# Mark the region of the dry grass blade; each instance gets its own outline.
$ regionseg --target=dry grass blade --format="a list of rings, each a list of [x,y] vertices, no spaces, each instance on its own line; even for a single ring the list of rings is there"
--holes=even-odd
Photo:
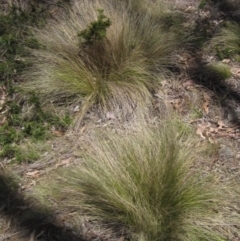
[[[56,190],[54,197],[61,197],[63,206],[72,206],[79,209],[81,215],[86,215],[94,220],[107,224],[112,227],[121,225],[130,231],[132,240],[160,241],[171,240],[226,240],[227,235],[225,231],[225,226],[229,230],[234,230],[240,218],[234,207],[238,198],[229,185],[220,182],[200,169],[194,168],[194,163],[201,148],[191,133],[190,129],[180,122],[175,120],[152,129],[144,127],[137,132],[125,137],[119,136],[112,133],[102,134],[100,139],[89,147],[83,163],[78,167],[71,168],[65,172],[59,186]]]
[[[43,48],[36,50],[32,50],[34,65],[32,69],[25,74],[26,79],[30,80],[24,87],[29,90],[38,90],[40,95],[43,97],[44,102],[54,101],[56,102],[63,98],[72,98],[72,100],[83,100],[82,110],[80,114],[82,117],[88,108],[95,103],[99,103],[102,109],[114,109],[117,105],[121,109],[123,116],[130,113],[138,107],[138,110],[144,110],[151,105],[150,97],[159,80],[156,80],[154,72],[160,72],[162,77],[167,71],[165,67],[171,65],[172,61],[171,57],[179,43],[174,34],[166,32],[157,19],[157,13],[164,14],[160,8],[156,8],[155,4],[151,3],[148,11],[142,11],[140,15],[135,12],[129,14],[130,5],[122,3],[117,4],[114,0],[110,1],[104,0],[91,3],[86,0],[82,1],[76,1],[74,6],[68,16],[60,16],[58,20],[50,23],[43,29],[34,29],[33,32],[35,37]],[[97,21],[98,9],[103,9],[106,16],[111,22],[111,26],[107,28],[106,37],[100,41],[94,41],[88,46],[79,46],[79,40],[78,33],[87,28],[93,21]]]
[[[218,34],[214,37],[212,39],[210,44],[216,49],[217,53],[220,57],[221,58],[231,57],[235,57],[236,55],[240,56],[240,28],[239,24],[233,23],[229,23],[224,27],[222,28]]]

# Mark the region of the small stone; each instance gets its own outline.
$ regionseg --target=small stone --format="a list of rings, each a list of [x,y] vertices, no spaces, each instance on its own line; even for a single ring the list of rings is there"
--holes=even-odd
[[[227,119],[229,119],[227,120],[231,122],[235,120],[236,120],[236,118],[232,113],[228,113]]]
[[[222,63],[228,63],[232,60],[228,59],[224,59],[223,58]]]
[[[116,119],[116,118],[113,112],[107,112],[106,115],[107,119],[110,120]]]
[[[233,151],[227,146],[225,145],[221,145],[221,147],[219,151],[219,154],[220,158],[226,159],[230,159],[234,157],[235,155]]]
[[[240,153],[237,153],[236,158],[236,159],[240,159]]]

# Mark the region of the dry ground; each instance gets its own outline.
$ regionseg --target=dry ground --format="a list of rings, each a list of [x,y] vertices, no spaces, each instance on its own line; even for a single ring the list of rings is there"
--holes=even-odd
[[[8,198],[1,203],[0,210],[2,214],[0,217],[0,241],[10,240],[29,241],[40,240],[44,241],[51,240],[112,240],[121,241],[126,240],[122,237],[114,239],[103,235],[101,230],[96,230],[91,222],[86,221],[81,228],[75,229],[73,222],[74,213],[64,211],[58,209],[57,204],[55,210],[44,210],[45,212],[40,214],[32,203],[24,199],[24,196],[29,195],[37,184],[52,172],[81,161],[81,146],[84,141],[90,138],[95,129],[114,129],[117,133],[127,129],[133,128],[137,120],[132,120],[129,122],[123,122],[118,119],[114,110],[103,116],[96,109],[92,108],[87,114],[79,131],[70,131],[64,135],[56,138],[47,144],[52,147],[50,151],[43,154],[41,159],[31,164],[12,164],[7,160],[3,160],[0,164],[1,168],[5,171],[9,171],[18,177],[20,187],[17,191],[13,188],[10,190],[6,190]],[[204,166],[208,172],[217,172],[221,179],[235,178],[240,180],[240,81],[240,65],[229,60],[224,60],[231,68],[233,75],[226,83],[233,94],[226,97],[218,95],[214,92],[196,81],[186,73],[179,76],[178,79],[166,79],[154,96],[154,110],[147,122],[155,122],[167,115],[177,111],[184,121],[195,128],[201,142],[210,142],[215,150],[210,163],[203,160],[199,164]],[[176,4],[181,5],[181,7],[187,9],[196,7],[196,2],[192,1],[176,0]],[[238,234],[229,234],[229,240],[240,240],[240,230]],[[28,219],[27,224],[21,221],[24,215],[34,216]],[[215,59],[211,56],[206,56],[211,62]],[[7,183],[3,188],[8,188]]]

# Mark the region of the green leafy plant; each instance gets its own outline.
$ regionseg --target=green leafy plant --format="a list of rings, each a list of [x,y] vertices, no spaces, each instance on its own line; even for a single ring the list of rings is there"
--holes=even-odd
[[[28,152],[21,147],[25,145],[26,139],[31,139],[37,142],[45,141],[53,136],[51,134],[51,129],[53,128],[57,130],[65,131],[71,123],[71,117],[67,113],[63,116],[58,116],[55,114],[48,111],[43,110],[40,105],[39,99],[36,94],[33,91],[29,97],[28,104],[32,105],[31,112],[29,116],[27,116],[23,113],[22,106],[13,102],[6,103],[9,110],[7,114],[7,122],[0,127],[0,156],[4,158],[4,157],[17,160],[18,161],[31,161],[36,160],[39,156],[39,152],[31,151],[30,148]],[[39,143],[40,147],[42,145]]]
[[[5,145],[10,144],[15,141],[19,141],[20,140],[22,136],[19,131],[15,129],[16,128],[10,126],[6,124],[0,127],[0,145],[4,146]]]
[[[31,122],[27,122],[23,127],[23,133],[25,136],[29,136],[36,140],[46,140],[48,135],[47,134],[47,127],[46,127],[41,123]]]
[[[28,30],[27,25],[41,25],[40,22],[42,22],[45,15],[44,11],[40,7],[34,11],[32,8],[28,13],[16,5],[12,5],[9,12],[6,14],[1,14],[0,17],[1,26],[0,29],[0,53],[4,60],[0,64],[0,83],[3,82],[7,87],[11,88],[12,84],[10,80],[12,79],[17,80],[17,74],[21,73],[25,67],[29,66],[30,63],[26,61],[21,56],[26,55],[27,51],[25,47],[29,46],[38,48],[37,40],[33,38]]]
[[[102,41],[105,37],[106,39],[106,34],[107,28],[109,28],[111,24],[111,23],[110,19],[105,16],[104,13],[103,9],[98,9],[98,16],[97,21],[91,22],[89,26],[85,29],[81,31],[78,35],[82,40],[83,38],[83,43],[81,40],[81,44],[87,45],[91,45],[96,41]]]
[[[38,122],[38,129],[28,134],[23,130],[29,120],[24,118],[22,109],[26,101],[21,101],[22,96],[20,90],[16,91],[16,83],[22,81],[22,79],[20,75],[25,68],[31,66],[31,61],[25,59],[29,47],[37,49],[39,46],[37,41],[31,34],[29,30],[29,25],[39,26],[39,27],[45,23],[46,9],[41,7],[43,6],[37,2],[32,5],[29,0],[28,8],[24,9],[19,2],[11,5],[9,1],[9,9],[2,13],[0,13],[0,20],[1,24],[0,29],[0,54],[1,58],[0,65],[0,85],[4,85],[7,96],[12,97],[15,93],[14,98],[9,98],[8,99],[4,106],[5,123],[0,128],[0,154],[1,158],[8,158],[20,161],[27,161],[30,159],[26,156],[30,155],[30,149],[28,152],[22,151],[22,145],[25,141],[25,138],[34,137],[38,138],[43,136],[43,134],[37,136],[36,132],[40,129],[46,134],[46,128],[42,121],[41,125],[41,129]],[[36,160],[31,153],[31,160]],[[43,131],[43,126],[45,130]]]
[[[207,0],[201,0],[198,6],[198,11],[200,8],[200,10],[204,8],[207,4]]]

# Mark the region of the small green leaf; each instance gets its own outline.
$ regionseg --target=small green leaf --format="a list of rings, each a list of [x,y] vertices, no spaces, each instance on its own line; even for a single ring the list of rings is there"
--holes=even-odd
[[[202,0],[198,6],[198,9],[202,9],[206,6],[207,2],[206,0]]]

